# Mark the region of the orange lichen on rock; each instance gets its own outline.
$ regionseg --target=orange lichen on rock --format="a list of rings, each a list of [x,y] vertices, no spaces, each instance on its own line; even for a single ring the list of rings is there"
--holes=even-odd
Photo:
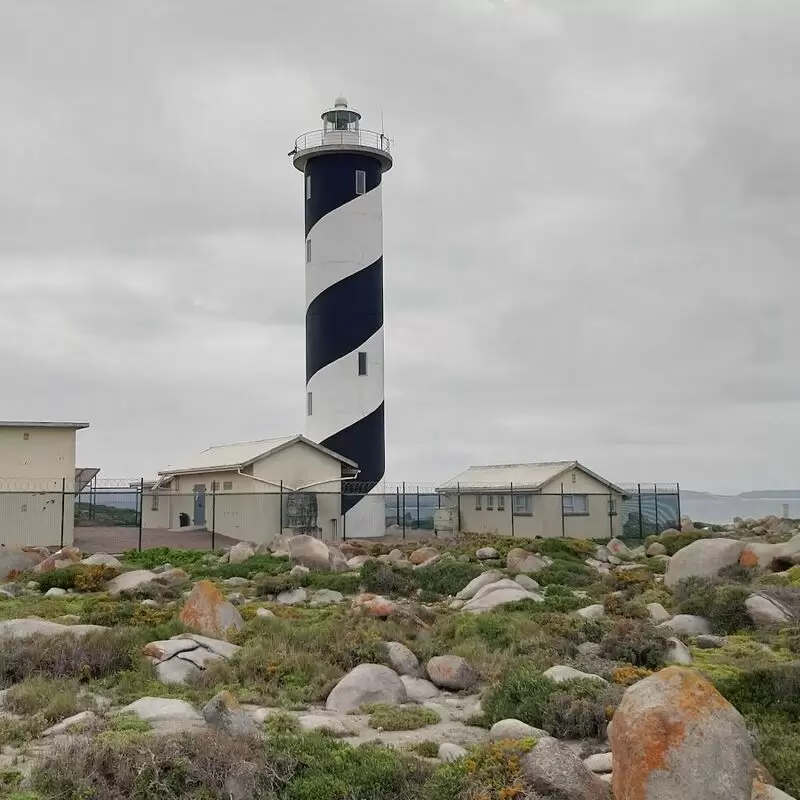
[[[752,782],[753,760],[745,725],[740,715],[711,684],[696,672],[679,667],[670,667],[629,687],[615,714],[611,740],[614,763],[613,786],[616,800],[675,800],[692,798],[741,800],[746,782],[748,793]]]
[[[757,567],[759,564],[758,556],[750,549],[745,549],[742,553],[739,560],[739,564],[744,567]]]
[[[239,630],[244,626],[242,618],[238,611],[222,594],[218,587],[210,581],[202,580],[197,583],[187,599],[179,618],[187,627],[212,637],[225,636],[230,629]]]

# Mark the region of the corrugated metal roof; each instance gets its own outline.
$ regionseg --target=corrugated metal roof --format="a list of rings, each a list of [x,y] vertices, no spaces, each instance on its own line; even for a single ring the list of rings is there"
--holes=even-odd
[[[189,472],[199,472],[221,470],[239,469],[265,456],[296,441],[301,441],[356,468],[355,463],[300,435],[290,436],[213,446],[208,448],[197,456],[178,465],[159,471],[159,475],[171,475]]]
[[[471,466],[440,486],[439,489],[476,488],[509,487],[512,483],[515,487],[535,489],[546,483],[564,471],[577,465],[577,461],[558,461],[556,462],[544,462],[498,465]]]
[[[513,483],[513,488],[536,490],[563,473],[576,468],[582,471],[616,492],[625,496],[629,493],[575,461],[555,461],[518,464],[476,466],[470,467],[437,488],[437,491],[455,490],[468,491],[472,489],[490,488],[500,488],[509,490]]]

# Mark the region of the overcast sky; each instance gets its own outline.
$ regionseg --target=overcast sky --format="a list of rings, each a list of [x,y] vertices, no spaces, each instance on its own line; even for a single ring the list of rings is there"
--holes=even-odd
[[[0,419],[85,419],[92,428],[79,434],[79,463],[101,467],[104,477],[146,476],[210,445],[301,432],[304,424],[303,182],[287,155],[297,134],[320,127],[319,113],[341,92],[364,114],[363,126],[379,129],[382,108],[396,161],[384,184],[386,335],[387,480],[433,484],[472,464],[575,458],[614,481],[679,481],[687,488],[723,491],[800,485],[800,302],[800,106],[800,3],[792,0],[88,0],[0,0]]]

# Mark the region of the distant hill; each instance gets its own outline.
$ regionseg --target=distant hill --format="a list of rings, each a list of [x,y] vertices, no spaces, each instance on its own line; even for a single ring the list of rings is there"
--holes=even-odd
[[[793,518],[800,518],[800,490],[754,490],[732,495],[722,495],[681,489],[681,512],[695,520],[716,523],[731,522],[734,517],[751,518],[760,518],[770,515],[783,516],[784,504],[788,505],[788,517]]]

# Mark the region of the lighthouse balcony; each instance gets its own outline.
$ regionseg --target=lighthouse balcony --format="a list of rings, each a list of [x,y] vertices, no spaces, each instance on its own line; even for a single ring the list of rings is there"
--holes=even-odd
[[[381,162],[383,171],[388,171],[392,165],[391,144],[389,138],[380,132],[352,128],[348,130],[323,129],[307,132],[297,138],[295,142],[295,148],[292,153],[294,166],[302,172],[309,158],[329,153],[344,152],[361,153],[375,157]]]

